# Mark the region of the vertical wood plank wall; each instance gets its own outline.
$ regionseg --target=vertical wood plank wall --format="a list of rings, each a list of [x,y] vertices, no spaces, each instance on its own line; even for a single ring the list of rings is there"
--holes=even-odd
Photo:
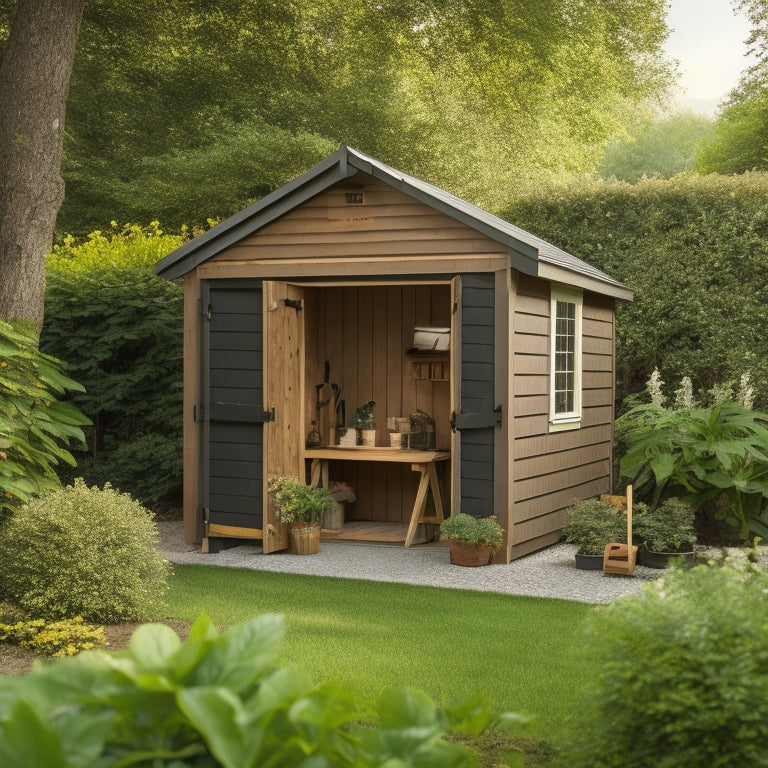
[[[389,445],[387,416],[406,416],[420,408],[430,414],[436,423],[436,446],[444,450],[450,450],[450,383],[446,381],[415,380],[410,375],[410,361],[406,351],[413,345],[414,326],[450,327],[451,310],[449,284],[305,288],[307,373],[305,408],[308,432],[316,410],[317,385],[323,384],[325,361],[329,362],[329,382],[338,384],[346,404],[346,422],[350,422],[357,407],[370,400],[375,400],[376,445]],[[347,481],[357,492],[357,502],[347,508],[348,519],[409,522],[419,476],[407,465],[340,462],[331,464],[331,479]],[[319,429],[327,442],[332,416],[330,406],[321,409]]]
[[[549,400],[550,308],[550,283],[520,275],[513,322],[514,336],[514,538],[512,556],[517,557],[557,540],[564,516],[564,509],[575,500],[610,491],[613,411],[613,327],[614,309],[612,300],[585,292],[583,308],[583,406],[581,428],[570,431],[548,433]]]

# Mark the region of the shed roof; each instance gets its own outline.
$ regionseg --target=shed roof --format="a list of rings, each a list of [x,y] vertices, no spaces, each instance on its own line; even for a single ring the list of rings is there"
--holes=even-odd
[[[518,227],[433,185],[397,170],[343,144],[339,150],[302,175],[271,193],[199,236],[189,241],[157,263],[155,269],[160,276],[170,280],[180,277],[225,249],[340,181],[361,172],[381,180],[419,201],[461,222],[504,246],[510,254],[513,267],[524,273],[579,286],[621,299],[632,299],[633,291],[610,276],[569,253]]]

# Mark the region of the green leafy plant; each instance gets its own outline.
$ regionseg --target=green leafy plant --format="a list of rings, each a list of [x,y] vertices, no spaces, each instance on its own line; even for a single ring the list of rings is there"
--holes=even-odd
[[[268,488],[273,495],[277,519],[281,522],[296,525],[319,525],[324,512],[329,509],[336,503],[333,496],[329,490],[321,487],[311,488],[293,476],[276,476],[270,478]]]
[[[83,651],[105,646],[106,640],[103,627],[90,624],[83,621],[82,616],[50,622],[40,619],[19,621],[14,624],[0,624],[0,642],[18,645],[55,658],[75,655]]]
[[[627,764],[627,755],[633,755],[632,764],[665,768],[697,768],[701,766],[740,766],[754,768],[765,765],[765,746],[768,742],[768,636],[765,617],[768,613],[768,572],[751,561],[747,553],[734,551],[721,563],[712,562],[687,570],[674,568],[646,586],[642,597],[623,598],[595,614],[588,637],[589,655],[602,671],[574,723],[579,734],[563,761],[572,768],[618,768]]]
[[[185,241],[187,235],[166,235],[154,221],[147,229],[132,225],[92,234],[82,243],[68,237],[48,258],[45,319],[40,342],[42,350],[69,361],[71,375],[83,383],[87,391],[76,394],[72,401],[92,420],[93,426],[85,431],[88,446],[75,453],[79,469],[59,474],[65,483],[81,475],[89,485],[102,485],[107,482],[147,504],[180,499],[182,478],[183,322],[183,291],[180,285],[157,278],[152,268],[155,262]]]
[[[154,618],[162,607],[171,567],[158,550],[158,531],[151,514],[128,495],[119,493],[107,485],[103,489],[87,487],[82,480],[76,480],[74,484],[29,501],[0,530],[0,593],[36,617],[50,618],[83,616],[87,620],[103,623]]]
[[[577,554],[590,555],[603,555],[606,545],[612,542],[622,542],[626,537],[626,516],[615,506],[609,502],[598,499],[587,499],[574,504],[566,510],[563,532],[566,542],[577,545]]]
[[[695,516],[693,508],[683,500],[673,497],[666,500],[656,508],[650,508],[645,505],[637,504],[634,510],[638,512],[633,518],[633,534],[640,540],[644,549],[655,552],[670,552],[679,551],[684,544],[692,544],[696,543]]]
[[[726,402],[712,408],[682,408],[667,410],[653,403],[636,405],[616,421],[616,437],[629,447],[620,462],[621,474],[631,479],[636,488],[651,487],[655,504],[669,491],[682,491],[696,511],[709,502],[716,503],[716,515],[735,528],[743,539],[753,536],[768,537],[768,415],[732,402]]]
[[[459,513],[446,518],[440,525],[440,532],[441,538],[457,540],[481,546],[490,546],[495,551],[500,548],[503,540],[503,529],[494,516],[483,518],[477,518],[465,513]]]
[[[61,461],[74,466],[76,462],[68,447],[73,443],[82,443],[84,439],[83,427],[91,422],[73,405],[61,398],[72,392],[83,392],[83,387],[62,372],[62,364],[54,358],[39,351],[35,336],[14,329],[10,324],[0,321],[0,512],[11,510],[31,497],[61,485],[53,468]]]
[[[219,633],[204,614],[194,624],[185,644],[165,625],[145,625],[136,631],[127,650],[111,655],[96,650],[37,668],[25,678],[0,678],[0,763],[7,765],[151,765],[235,768],[332,766],[354,768],[415,765],[431,768],[476,765],[469,748],[442,738],[449,729],[478,734],[490,727],[508,726],[518,721],[514,715],[493,712],[485,702],[473,701],[454,707],[436,707],[424,694],[408,689],[386,690],[380,698],[373,726],[360,725],[365,715],[356,709],[350,692],[333,682],[315,683],[295,668],[278,666],[274,660],[285,631],[282,616],[263,615]]]

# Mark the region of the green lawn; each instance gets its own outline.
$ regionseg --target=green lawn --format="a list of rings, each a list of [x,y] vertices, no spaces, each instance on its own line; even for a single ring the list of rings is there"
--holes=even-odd
[[[177,565],[169,599],[171,616],[192,621],[203,610],[218,624],[229,625],[261,613],[276,612],[285,615],[288,629],[282,660],[306,670],[317,679],[334,679],[350,684],[364,702],[373,701],[384,686],[405,684],[425,691],[437,702],[453,702],[481,694],[505,709],[534,715],[540,735],[557,739],[566,719],[578,704],[581,688],[592,673],[582,658],[584,622],[594,607],[573,602],[354,580],[288,575],[218,567]]]

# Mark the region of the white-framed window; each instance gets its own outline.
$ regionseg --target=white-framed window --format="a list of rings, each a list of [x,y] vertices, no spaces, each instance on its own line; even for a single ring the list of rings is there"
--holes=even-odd
[[[550,431],[555,431],[579,428],[581,419],[582,358],[582,317],[583,295],[581,290],[552,284],[551,294],[550,332],[551,336],[550,411]]]

